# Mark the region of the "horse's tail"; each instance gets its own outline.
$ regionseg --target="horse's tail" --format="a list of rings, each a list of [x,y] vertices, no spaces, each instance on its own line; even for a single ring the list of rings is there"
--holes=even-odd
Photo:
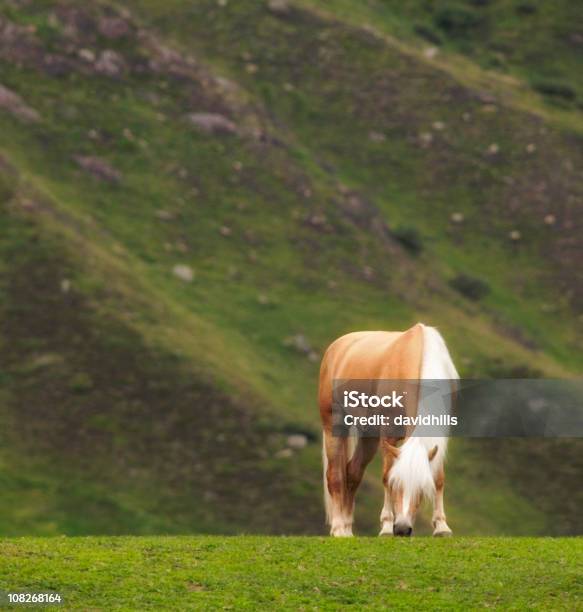
[[[326,516],[326,524],[330,524],[331,520],[331,496],[328,489],[327,480],[328,460],[326,450],[325,432],[322,440],[322,453],[323,475],[323,491],[324,501]]]
[[[447,450],[448,436],[448,428],[444,428],[443,435],[436,437],[424,437],[411,435],[401,447],[399,455],[391,471],[390,482],[401,485],[411,498],[421,494],[432,498],[435,492],[434,477],[443,464]],[[423,325],[423,350],[420,374],[421,380],[440,380],[457,381],[459,376],[443,339],[437,330]],[[450,413],[453,393],[437,394],[426,397],[424,386],[420,384],[417,415],[431,414],[434,410],[432,405],[435,397],[439,396],[439,414]]]

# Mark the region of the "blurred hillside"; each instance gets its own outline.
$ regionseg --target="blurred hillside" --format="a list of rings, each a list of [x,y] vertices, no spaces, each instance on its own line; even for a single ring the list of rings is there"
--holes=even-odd
[[[319,433],[316,394],[318,360],[331,339],[355,329],[403,329],[419,320],[442,329],[463,377],[566,377],[579,375],[583,362],[583,240],[582,14],[572,2],[543,3],[503,0],[429,3],[380,1],[137,0],[87,3],[65,0],[5,0],[0,6],[0,416],[2,422],[0,530],[2,534],[211,532],[322,533]],[[452,527],[459,533],[580,534],[582,447],[578,441],[454,441],[447,495]],[[358,518],[363,530],[374,531],[382,502],[377,468],[363,485]]]

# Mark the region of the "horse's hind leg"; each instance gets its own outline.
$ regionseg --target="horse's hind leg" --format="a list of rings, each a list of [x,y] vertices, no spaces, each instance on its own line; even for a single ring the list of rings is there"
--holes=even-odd
[[[345,516],[345,530],[351,534],[354,517],[354,509],[356,492],[362,480],[366,468],[374,456],[378,447],[378,438],[357,438],[356,445],[354,451],[347,465],[346,471],[347,493],[347,500]]]
[[[346,528],[347,490],[346,486],[347,452],[347,438],[333,436],[331,432],[324,431],[324,491],[326,507],[327,520],[330,525],[330,535],[339,537],[353,535]]]

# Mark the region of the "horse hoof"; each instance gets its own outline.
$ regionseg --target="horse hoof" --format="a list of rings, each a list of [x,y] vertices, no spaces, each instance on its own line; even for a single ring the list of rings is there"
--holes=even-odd
[[[433,535],[435,537],[451,537],[453,534],[451,530],[446,530],[448,531],[444,531],[434,532]]]
[[[333,537],[353,537],[352,529],[346,528],[336,528],[331,531],[330,535]]]

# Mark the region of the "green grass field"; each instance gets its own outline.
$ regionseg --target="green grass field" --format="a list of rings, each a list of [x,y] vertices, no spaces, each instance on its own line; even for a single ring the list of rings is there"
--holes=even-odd
[[[281,609],[298,610],[331,609],[433,609],[578,610],[582,605],[583,540],[579,538],[562,539],[502,538],[402,539],[382,538],[331,539],[302,537],[206,537],[30,538],[3,540],[0,544],[0,590],[5,591],[59,592],[67,609]]]

